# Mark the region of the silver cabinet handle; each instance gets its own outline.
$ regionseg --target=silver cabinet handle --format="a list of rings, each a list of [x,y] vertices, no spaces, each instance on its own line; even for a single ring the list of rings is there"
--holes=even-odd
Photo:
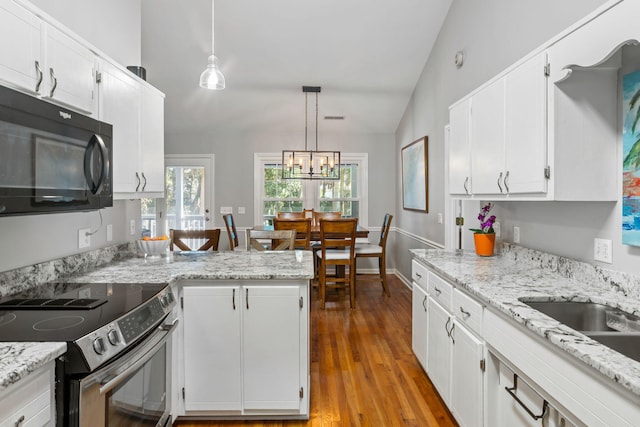
[[[50,68],[50,74],[52,86],[49,97],[50,96],[52,98],[57,87],[57,79],[54,72],[53,68]]]
[[[469,179],[469,177],[466,177],[464,182],[463,185],[463,186],[465,190],[466,194],[469,194],[469,190],[467,186]]]
[[[39,63],[40,62],[36,60],[35,63],[36,72],[38,77],[38,80],[35,87],[35,92],[39,92],[41,83],[42,83],[43,77],[43,73]]]
[[[135,191],[138,192],[141,184],[140,176],[137,171],[135,174],[137,181],[137,185]]]
[[[247,287],[246,292],[246,299],[245,297],[246,303],[246,307],[247,311],[249,309],[248,294],[249,289]]]
[[[464,310],[462,306],[458,307],[460,308],[460,312],[461,312],[463,316],[468,317],[472,316],[471,315],[471,313],[467,311]]]
[[[503,193],[503,189],[501,185],[501,182],[500,182],[502,178],[503,174],[504,173],[500,172],[497,182],[497,184],[500,190],[500,193]]]
[[[544,418],[547,412],[548,408],[548,404],[547,400],[543,400],[542,414],[536,415],[527,407],[525,403],[520,400],[516,394],[517,388],[517,384],[518,376],[514,373],[513,387],[505,387],[505,389],[513,398],[529,415],[529,416],[535,420],[538,420]]]
[[[422,278],[422,275],[419,273],[417,272],[415,273],[418,278]]]
[[[232,303],[233,309],[235,312],[236,308],[236,304],[235,299],[236,295],[236,291],[235,289],[231,290],[233,291],[232,298]]]
[[[427,312],[427,308],[426,304],[427,300],[427,296],[425,294],[422,304],[425,312]]]
[[[23,415],[21,415],[15,423],[15,427],[20,427],[23,423],[25,420],[25,416]]]
[[[449,336],[451,339],[453,344],[455,344],[455,339],[453,334],[455,326],[455,324],[456,323],[452,322],[451,330],[449,332]]]
[[[434,289],[438,297],[442,292],[439,288],[438,288],[434,286]]]
[[[507,193],[511,192],[510,191],[508,185],[509,171],[506,171],[506,173],[503,181],[506,192]]]
[[[448,328],[449,322],[450,324],[451,319],[452,318],[448,317],[447,322],[445,324],[445,331],[446,331],[448,336],[451,337],[450,332]]]
[[[147,180],[145,174],[144,176],[144,172],[141,172],[141,175],[144,180],[144,183],[141,191],[145,191],[147,183]]]

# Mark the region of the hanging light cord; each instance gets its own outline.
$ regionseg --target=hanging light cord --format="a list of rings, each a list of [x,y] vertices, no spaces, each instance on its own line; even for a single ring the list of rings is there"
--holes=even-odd
[[[307,144],[308,138],[308,93],[305,92],[305,151],[308,151],[308,146]]]
[[[315,107],[316,111],[315,124],[316,122],[315,131],[315,148],[317,152],[318,150],[318,92],[316,92],[315,95]]]

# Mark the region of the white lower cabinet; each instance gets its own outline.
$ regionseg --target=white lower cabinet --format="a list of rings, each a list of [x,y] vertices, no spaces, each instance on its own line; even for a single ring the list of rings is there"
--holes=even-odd
[[[484,366],[484,342],[477,338],[461,323],[455,320],[453,330],[451,331],[452,345],[451,403],[449,408],[461,427],[483,426],[483,388]]]
[[[435,386],[444,402],[448,405],[450,405],[452,345],[449,334],[449,330],[452,320],[447,310],[446,310],[432,298],[429,299],[428,322],[428,339],[429,345],[428,360],[427,364],[428,368],[427,372],[431,381]]]
[[[416,282],[413,282],[412,299],[412,349],[423,368],[427,370],[427,364],[428,342],[427,338],[428,330],[428,296],[425,290],[420,287]]]
[[[421,276],[428,275],[428,296],[414,281],[413,288],[413,351],[424,366],[431,381],[459,424],[464,427],[484,426],[485,344],[481,337],[483,309],[481,305],[434,273],[420,271],[425,267],[414,262],[413,267]],[[426,366],[422,361],[422,351],[426,351]]]
[[[53,425],[55,417],[53,400],[54,396],[53,386],[54,382],[54,361],[37,371],[32,373],[18,385],[13,386],[0,393],[0,427],[29,426],[35,426]]]
[[[308,414],[308,382],[309,378],[308,355],[308,325],[307,286],[301,284],[246,282],[239,284],[228,282],[187,282],[183,288],[183,377],[184,416],[201,416],[288,415],[301,417]]]

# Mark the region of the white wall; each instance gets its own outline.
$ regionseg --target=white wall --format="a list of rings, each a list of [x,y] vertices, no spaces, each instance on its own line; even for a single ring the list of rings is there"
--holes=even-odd
[[[604,0],[565,0],[561,2],[550,0],[531,1],[521,0],[454,0],[439,36],[396,133],[396,164],[400,171],[400,148],[423,135],[429,135],[429,196],[430,214],[424,214],[402,210],[401,179],[396,183],[397,226],[408,232],[444,245],[444,226],[436,222],[436,213],[444,211],[444,127],[448,122],[448,108],[451,104],[604,3]],[[554,203],[540,202],[514,203],[498,203],[496,211],[505,231],[517,223],[521,228],[521,245],[590,262],[588,245],[596,234],[601,237],[611,235],[615,226],[610,220],[613,210],[617,209],[613,204],[591,203]],[[406,249],[424,246],[419,241],[402,235],[397,238],[398,256],[397,262],[401,273],[410,278],[410,265]],[[615,268],[629,270],[631,262],[620,258],[614,249]],[[463,67],[458,70],[454,64],[454,54],[461,49],[466,58]],[[475,224],[474,216],[467,216],[465,229]]]
[[[125,65],[140,64],[140,0],[33,0],[34,4],[56,19],[76,32],[105,53]],[[67,213],[22,216],[0,217],[0,272],[85,251],[78,249],[78,230],[85,228],[96,230],[101,223],[98,211],[89,212]],[[113,208],[102,209],[103,225],[91,239],[90,250],[132,240],[133,236],[128,235],[128,224],[130,219],[136,220],[138,235],[140,228],[140,201],[116,201]],[[106,242],[106,224],[113,224],[113,242]]]

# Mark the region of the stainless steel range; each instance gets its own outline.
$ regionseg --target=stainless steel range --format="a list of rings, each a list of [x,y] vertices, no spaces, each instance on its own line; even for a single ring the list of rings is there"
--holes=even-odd
[[[168,286],[163,284],[107,284],[53,283],[44,285],[27,294],[15,295],[0,300],[0,341],[9,342],[20,341],[67,342],[67,352],[56,361],[56,409],[58,426],[93,426],[140,425],[163,426],[170,422],[169,379],[167,368],[171,359],[170,337],[175,323],[168,319],[175,305],[175,299]]]

